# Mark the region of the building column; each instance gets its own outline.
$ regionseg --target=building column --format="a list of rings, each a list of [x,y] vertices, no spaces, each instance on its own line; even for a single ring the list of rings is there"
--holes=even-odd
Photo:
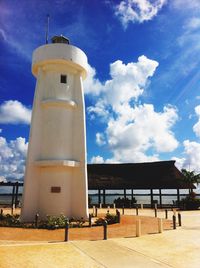
[[[98,202],[99,206],[101,202],[101,191],[102,190],[98,189]]]
[[[134,195],[133,197],[134,192],[132,188],[131,191],[131,199],[133,202]]]
[[[177,189],[177,204],[179,207],[180,201],[180,189]]]
[[[106,202],[106,192],[104,188],[103,190],[103,203],[105,206]]]
[[[162,189],[159,189],[159,196],[160,202],[159,200],[160,206],[161,209],[162,207]]]
[[[16,182],[16,186],[15,197],[15,209],[17,207],[18,201],[18,193],[19,187],[18,182]]]
[[[151,208],[153,208],[153,189],[150,189],[151,201]]]
[[[124,189],[124,199],[126,199],[126,189]]]
[[[15,196],[15,186],[13,185],[12,194],[12,198],[11,205],[12,209],[13,207]]]

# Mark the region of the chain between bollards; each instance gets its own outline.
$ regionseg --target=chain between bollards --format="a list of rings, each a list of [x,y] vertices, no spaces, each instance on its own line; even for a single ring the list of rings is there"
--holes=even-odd
[[[65,228],[65,241],[69,241],[69,222],[67,222]]]
[[[105,220],[104,219],[103,226],[104,238],[102,239],[107,240],[107,221]]]

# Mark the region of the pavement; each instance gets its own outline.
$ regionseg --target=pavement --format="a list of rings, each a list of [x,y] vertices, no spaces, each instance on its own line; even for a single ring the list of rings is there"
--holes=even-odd
[[[163,267],[186,268],[200,268],[200,211],[185,211],[181,212],[182,218],[182,227],[179,227],[175,230],[164,231],[163,233],[157,234],[145,235],[140,237],[116,238],[106,240],[90,241],[77,241],[53,243],[35,242],[21,242],[17,241],[14,245],[11,241],[0,245],[0,268],[21,267],[32,267],[36,268],[47,267],[87,268],[105,267],[110,268],[133,268],[152,268]],[[152,215],[153,211],[147,210],[140,210],[140,215],[144,215],[148,216]],[[159,213],[158,217],[164,217],[164,213]],[[173,216],[171,211],[169,217]]]

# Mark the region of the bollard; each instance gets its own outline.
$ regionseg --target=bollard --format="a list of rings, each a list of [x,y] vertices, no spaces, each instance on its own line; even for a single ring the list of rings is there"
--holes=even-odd
[[[115,209],[116,208],[116,204],[114,202],[113,204],[113,208]]]
[[[67,222],[65,228],[65,241],[69,241],[69,222]]]
[[[95,206],[93,206],[93,216],[95,216]]]
[[[136,237],[140,237],[141,235],[141,220],[139,219],[137,220],[136,221]]]
[[[89,214],[89,227],[92,227],[92,216],[93,215]]]
[[[104,234],[104,238],[102,239],[107,240],[107,222],[108,221],[104,220],[103,225]]]
[[[116,210],[117,220],[118,218],[118,223],[120,223],[120,214],[119,210]]]
[[[136,206],[136,213],[137,217],[139,214],[139,210],[137,204]]]
[[[38,212],[35,216],[35,227],[38,228],[39,215]]]
[[[157,208],[154,209],[155,213],[155,217],[157,217]]]
[[[163,222],[161,218],[158,218],[158,232],[161,233],[163,232]]]
[[[11,215],[13,215],[14,209],[14,203],[11,207]]]
[[[182,226],[181,218],[181,214],[179,212],[178,215],[178,220],[179,226]]]
[[[143,209],[143,204],[141,204],[141,209]]]
[[[110,208],[110,206],[107,206],[108,211]]]
[[[173,209],[173,215],[176,216],[176,209]]]
[[[100,210],[102,207],[102,203],[100,203],[99,206]]]
[[[98,213],[98,209],[99,208],[95,207],[95,217],[97,217]]]
[[[168,210],[166,208],[165,213],[165,219],[168,219]]]
[[[176,229],[176,216],[174,214],[172,218],[173,222],[173,229]]]
[[[122,215],[124,215],[124,205],[122,208]]]
[[[155,209],[157,209],[157,203],[155,203],[154,206]]]

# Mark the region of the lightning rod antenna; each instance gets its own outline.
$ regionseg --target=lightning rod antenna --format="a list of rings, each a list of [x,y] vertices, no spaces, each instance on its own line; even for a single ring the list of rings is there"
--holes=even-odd
[[[51,15],[47,14],[46,28],[46,44],[48,44],[49,34],[49,22],[50,16]]]

